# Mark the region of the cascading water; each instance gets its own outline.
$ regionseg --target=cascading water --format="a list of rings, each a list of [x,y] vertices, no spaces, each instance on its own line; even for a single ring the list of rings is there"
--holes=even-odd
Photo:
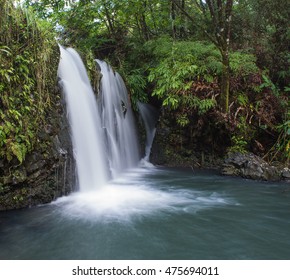
[[[77,52],[71,48],[66,49],[60,46],[61,56],[58,70],[58,74],[65,98],[67,106],[68,117],[71,127],[72,139],[77,167],[77,172],[79,183],[79,187],[81,191],[95,190],[117,176],[123,171],[129,168],[137,167],[139,159],[139,151],[132,109],[131,109],[126,88],[121,76],[113,71],[104,61],[96,60],[101,69],[102,76],[100,84],[100,95],[97,101],[91,86],[83,63]]]
[[[151,149],[155,135],[156,129],[156,123],[158,119],[159,115],[159,111],[151,105],[139,102],[138,101],[138,106],[139,112],[143,120],[146,132],[145,154],[145,155],[143,159],[142,160],[144,165],[144,163],[148,163],[150,157]]]
[[[81,191],[60,198],[49,205],[13,212],[5,211],[0,216],[0,258],[5,260],[22,259],[28,260],[43,259],[115,260],[170,259],[174,260],[219,259],[289,259],[290,244],[289,239],[289,203],[283,185],[259,183],[221,177],[216,174],[209,175],[203,171],[179,170],[159,168],[135,168],[123,173],[119,178],[109,181],[109,168],[114,174],[138,162],[134,132],[130,130],[133,120],[129,118],[131,114],[124,84],[118,74],[114,74],[106,64],[99,62],[103,67],[102,92],[100,100],[101,120],[98,107],[83,65],[78,55],[74,50],[61,48],[61,59],[58,72],[66,99]],[[149,158],[155,124],[147,141],[145,158]],[[148,106],[141,106],[140,113],[147,112]],[[102,188],[95,188],[103,184],[107,186]],[[118,97],[117,89],[122,91]]]
[[[112,177],[114,178],[126,169],[136,167],[140,158],[139,153],[137,137],[134,121],[133,113],[129,102],[128,95],[125,85],[120,75],[112,70],[106,62],[98,60],[96,60],[101,69],[102,76],[100,86],[100,95],[99,102],[103,129],[105,130],[105,134],[107,146],[107,156],[109,161],[109,165]]]
[[[119,74],[115,73],[105,62],[96,60],[101,69],[102,77],[100,83],[100,94],[97,101],[90,85],[84,66],[78,54],[72,49],[65,49],[61,47],[61,57],[58,74],[60,78],[67,104],[68,115],[71,127],[80,191],[58,199],[53,204],[58,206],[61,214],[70,219],[87,220],[99,223],[110,221],[117,221],[121,223],[131,222],[135,217],[155,215],[157,213],[177,211],[186,213],[224,203],[222,199],[214,193],[184,189],[179,187],[173,191],[170,186],[166,191],[167,181],[161,187],[156,185],[156,176],[159,172],[159,168],[151,168],[151,164],[148,162],[155,131],[155,124],[157,120],[157,111],[149,106],[139,103],[139,110],[143,117],[147,133],[146,152],[140,169],[139,160],[139,152],[133,117],[124,83]]]
[[[105,145],[101,136],[102,134],[101,122],[94,94],[92,89],[83,63],[77,52],[71,48],[66,49],[60,46],[61,57],[59,63],[58,74],[67,105],[67,111],[71,129],[74,154],[76,161],[79,185],[80,191],[89,191],[104,185],[108,180],[108,174],[106,165],[106,161],[104,153]]]

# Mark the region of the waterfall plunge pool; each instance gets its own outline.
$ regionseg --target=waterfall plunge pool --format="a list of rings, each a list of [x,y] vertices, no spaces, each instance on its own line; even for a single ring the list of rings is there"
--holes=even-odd
[[[228,259],[290,259],[290,193],[286,191],[286,184],[258,182],[221,176],[207,171],[198,171],[153,167],[132,169],[97,191],[74,193],[69,196],[60,198],[52,203],[34,208],[0,213],[0,259],[108,259]]]

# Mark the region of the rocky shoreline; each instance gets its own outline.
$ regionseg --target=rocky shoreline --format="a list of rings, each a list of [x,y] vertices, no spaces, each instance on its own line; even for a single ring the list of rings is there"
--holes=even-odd
[[[221,174],[223,175],[236,176],[244,178],[256,180],[271,181],[285,181],[290,182],[290,168],[285,166],[281,163],[271,164],[268,163],[258,156],[251,153],[243,154],[239,153],[235,153],[226,158],[221,168]]]
[[[11,177],[2,188],[0,194],[0,211],[31,207],[40,204],[48,203],[60,196],[68,194],[73,191],[72,186],[72,178],[75,177],[74,172],[74,165],[69,140],[62,138],[62,145],[56,135],[50,158],[44,159],[41,154],[33,154],[27,158],[25,165],[18,169],[17,176]],[[205,154],[203,164],[199,163],[198,157],[192,158],[188,158],[184,161],[179,161],[175,162],[171,156],[172,161],[168,162],[163,158],[162,166],[175,167],[188,167],[202,169],[215,169],[220,175],[238,177],[261,181],[290,182],[290,168],[286,167],[279,163],[271,165],[258,156],[251,153],[244,154],[236,153],[231,155],[224,160],[215,158],[208,159],[211,157]],[[160,165],[160,162],[156,162],[156,157],[154,157],[154,164]],[[65,149],[64,148],[63,142],[66,142]]]
[[[177,159],[176,163],[172,159],[169,163],[166,159],[158,160],[153,156],[154,160],[153,163],[157,165],[171,167],[180,167],[198,169],[216,170],[219,175],[226,176],[239,177],[258,181],[281,182],[290,182],[290,168],[279,162],[272,164],[268,163],[260,157],[251,153],[241,154],[243,153],[236,153],[229,156],[224,159],[207,155],[203,155],[200,153],[181,160],[180,155],[176,155]],[[175,155],[171,154],[170,157],[174,159]]]
[[[20,165],[16,162],[5,162],[0,160],[0,211],[24,208],[30,207],[41,204],[48,203],[61,196],[66,195],[74,191],[73,187],[76,180],[75,175],[75,164],[73,156],[73,152],[69,129],[64,106],[59,102],[51,114],[46,127],[41,130],[39,136],[41,145],[28,155],[24,162]],[[156,136],[152,148],[151,161],[154,165],[158,165],[172,167],[189,167],[195,169],[213,169],[222,175],[227,176],[233,176],[256,180],[265,181],[290,182],[290,167],[280,163],[276,163],[270,164],[258,156],[252,153],[235,153],[228,156],[224,159],[224,151],[217,153],[210,149],[209,141],[202,141],[193,137],[189,139],[178,130],[169,129],[169,126],[163,127],[158,126]]]

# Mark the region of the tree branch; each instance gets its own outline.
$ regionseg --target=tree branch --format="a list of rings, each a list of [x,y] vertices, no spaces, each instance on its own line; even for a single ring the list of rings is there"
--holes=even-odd
[[[213,43],[219,48],[219,44],[215,39],[215,38],[208,33],[204,28],[202,25],[198,24],[194,18],[185,10],[185,7],[182,7],[178,1],[174,0],[172,0],[172,1],[188,19],[197,27],[201,29],[208,38]]]

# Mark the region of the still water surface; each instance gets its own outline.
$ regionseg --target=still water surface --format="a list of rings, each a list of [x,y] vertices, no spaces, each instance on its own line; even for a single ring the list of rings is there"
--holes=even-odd
[[[95,192],[77,193],[59,199],[51,204],[29,209],[5,212],[0,213],[0,259],[132,259],[290,259],[290,194],[288,185],[279,183],[268,183],[225,177],[203,171],[199,171],[159,168],[139,168],[131,171]]]

